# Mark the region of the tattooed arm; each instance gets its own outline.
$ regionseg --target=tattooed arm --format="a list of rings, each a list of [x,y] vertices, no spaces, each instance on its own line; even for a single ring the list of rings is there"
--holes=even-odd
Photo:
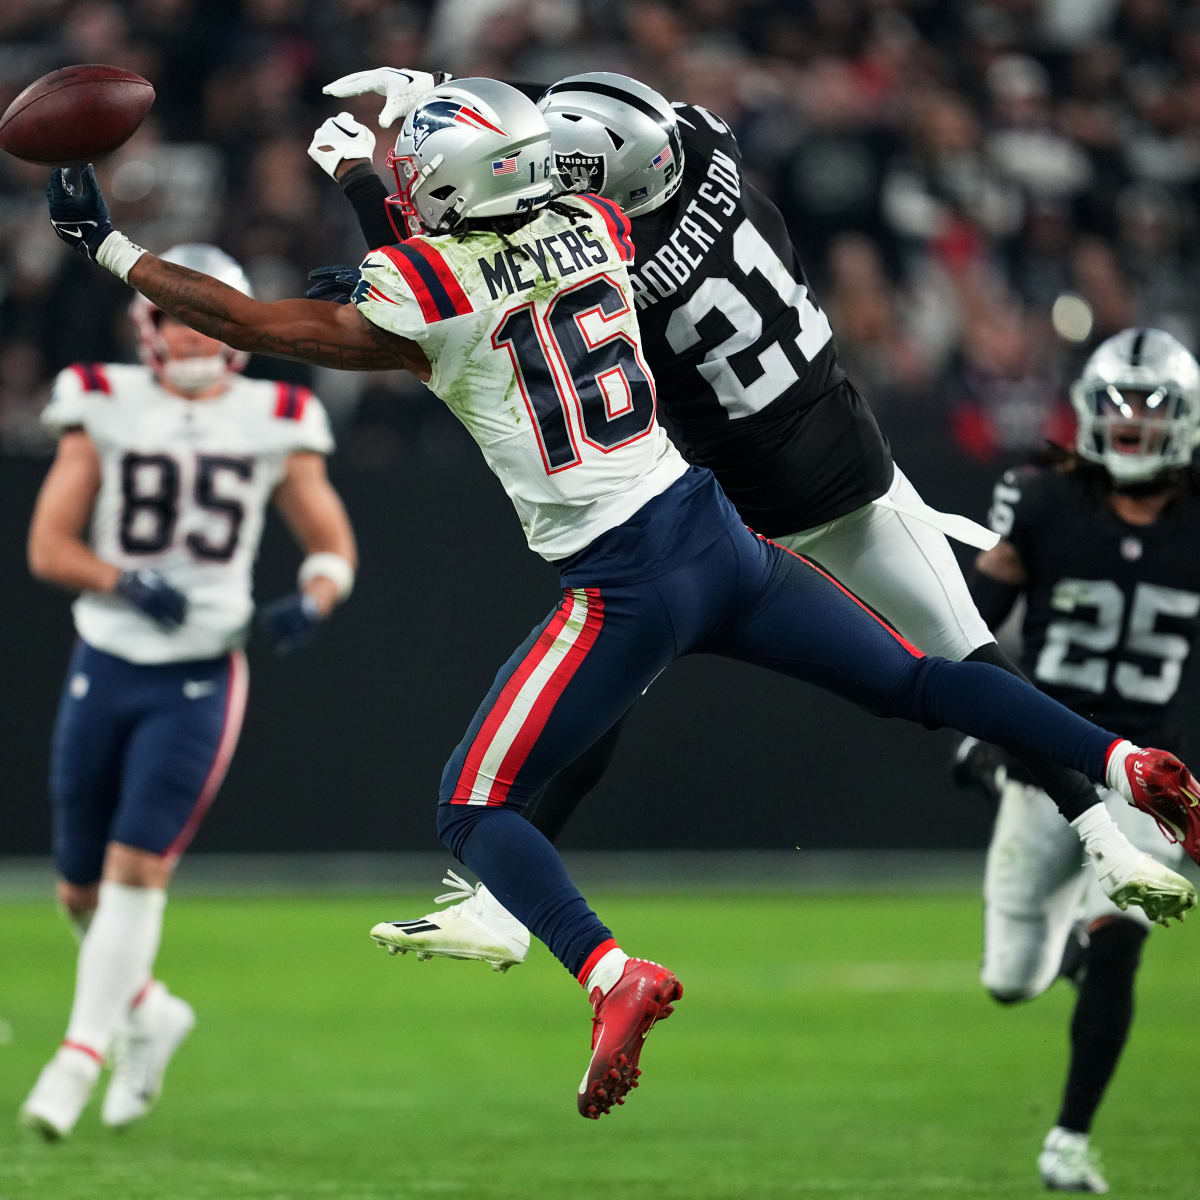
[[[128,282],[161,309],[195,329],[240,350],[340,369],[373,371],[403,368],[428,381],[431,368],[422,349],[414,342],[373,326],[351,305],[299,299],[270,302],[259,302],[207,275],[162,260],[147,252],[139,257],[129,273]]]

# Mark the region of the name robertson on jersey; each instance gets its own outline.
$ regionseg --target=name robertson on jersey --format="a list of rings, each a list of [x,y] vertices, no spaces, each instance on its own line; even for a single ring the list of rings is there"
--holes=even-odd
[[[652,257],[630,269],[630,278],[636,298],[636,309],[642,310],[675,293],[686,284],[716,240],[725,230],[725,221],[738,210],[742,186],[736,163],[732,158],[718,149],[714,149],[705,180],[687,206],[674,231]]]
[[[490,260],[480,257],[477,263],[492,299],[497,299],[503,292],[511,295],[533,288],[537,282],[535,274],[539,270],[544,281],[590,269],[609,260],[609,251],[595,236],[589,224],[581,222],[571,228],[519,247],[511,247],[500,251]]]

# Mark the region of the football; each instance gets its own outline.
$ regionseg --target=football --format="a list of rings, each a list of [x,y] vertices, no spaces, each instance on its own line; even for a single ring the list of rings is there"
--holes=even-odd
[[[107,65],[85,64],[65,67],[47,74],[25,88],[10,104],[0,120],[0,148],[25,161],[52,166],[78,165],[96,160],[123,144],[139,126],[155,100],[154,88],[145,78],[121,68]]]

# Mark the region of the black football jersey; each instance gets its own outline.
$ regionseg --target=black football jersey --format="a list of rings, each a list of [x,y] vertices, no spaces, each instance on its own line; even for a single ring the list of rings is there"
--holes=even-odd
[[[647,362],[656,381],[658,415],[682,453],[692,462],[711,469],[747,524],[768,537],[812,528],[861,507],[886,492],[894,473],[890,450],[871,412],[839,366],[828,320],[816,303],[781,214],[767,198],[744,179],[736,139],[721,119],[697,106],[675,105],[683,153],[683,181],[672,199],[657,210],[631,219],[636,255],[630,274]],[[383,202],[387,190],[371,169],[358,169],[345,177],[343,187],[355,207],[369,247],[392,243],[394,237]],[[667,149],[660,170],[672,172],[680,165]],[[531,99],[541,95],[542,85],[516,84]]]
[[[740,154],[732,133],[719,118],[696,106],[676,105],[684,162],[682,185],[665,206],[630,220],[637,254],[630,272],[646,357],[656,380],[659,414],[687,459],[711,469],[747,524],[769,536],[813,527],[862,506],[887,491],[893,470],[889,449],[871,413],[838,364],[829,321],[816,303],[778,208],[743,178]]]
[[[1108,506],[1090,471],[1027,468],[1006,472],[996,486],[989,521],[1018,550],[1030,576],[1022,635],[1022,669],[1045,691],[1081,715],[1140,744],[1178,749],[1180,731],[1176,706],[1182,674],[1196,636],[1200,614],[1200,501],[1187,483],[1153,526],[1125,524]]]

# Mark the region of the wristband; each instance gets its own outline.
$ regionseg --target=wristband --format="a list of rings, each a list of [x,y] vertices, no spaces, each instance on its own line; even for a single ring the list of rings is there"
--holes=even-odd
[[[338,602],[345,600],[350,594],[354,585],[356,573],[354,566],[342,556],[331,552],[318,552],[308,555],[302,562],[297,575],[298,586],[302,589],[315,577],[322,576],[331,580],[337,589]]]
[[[146,253],[145,249],[133,243],[121,232],[114,230],[101,242],[94,255],[95,261],[126,283],[131,270],[142,255]]]

